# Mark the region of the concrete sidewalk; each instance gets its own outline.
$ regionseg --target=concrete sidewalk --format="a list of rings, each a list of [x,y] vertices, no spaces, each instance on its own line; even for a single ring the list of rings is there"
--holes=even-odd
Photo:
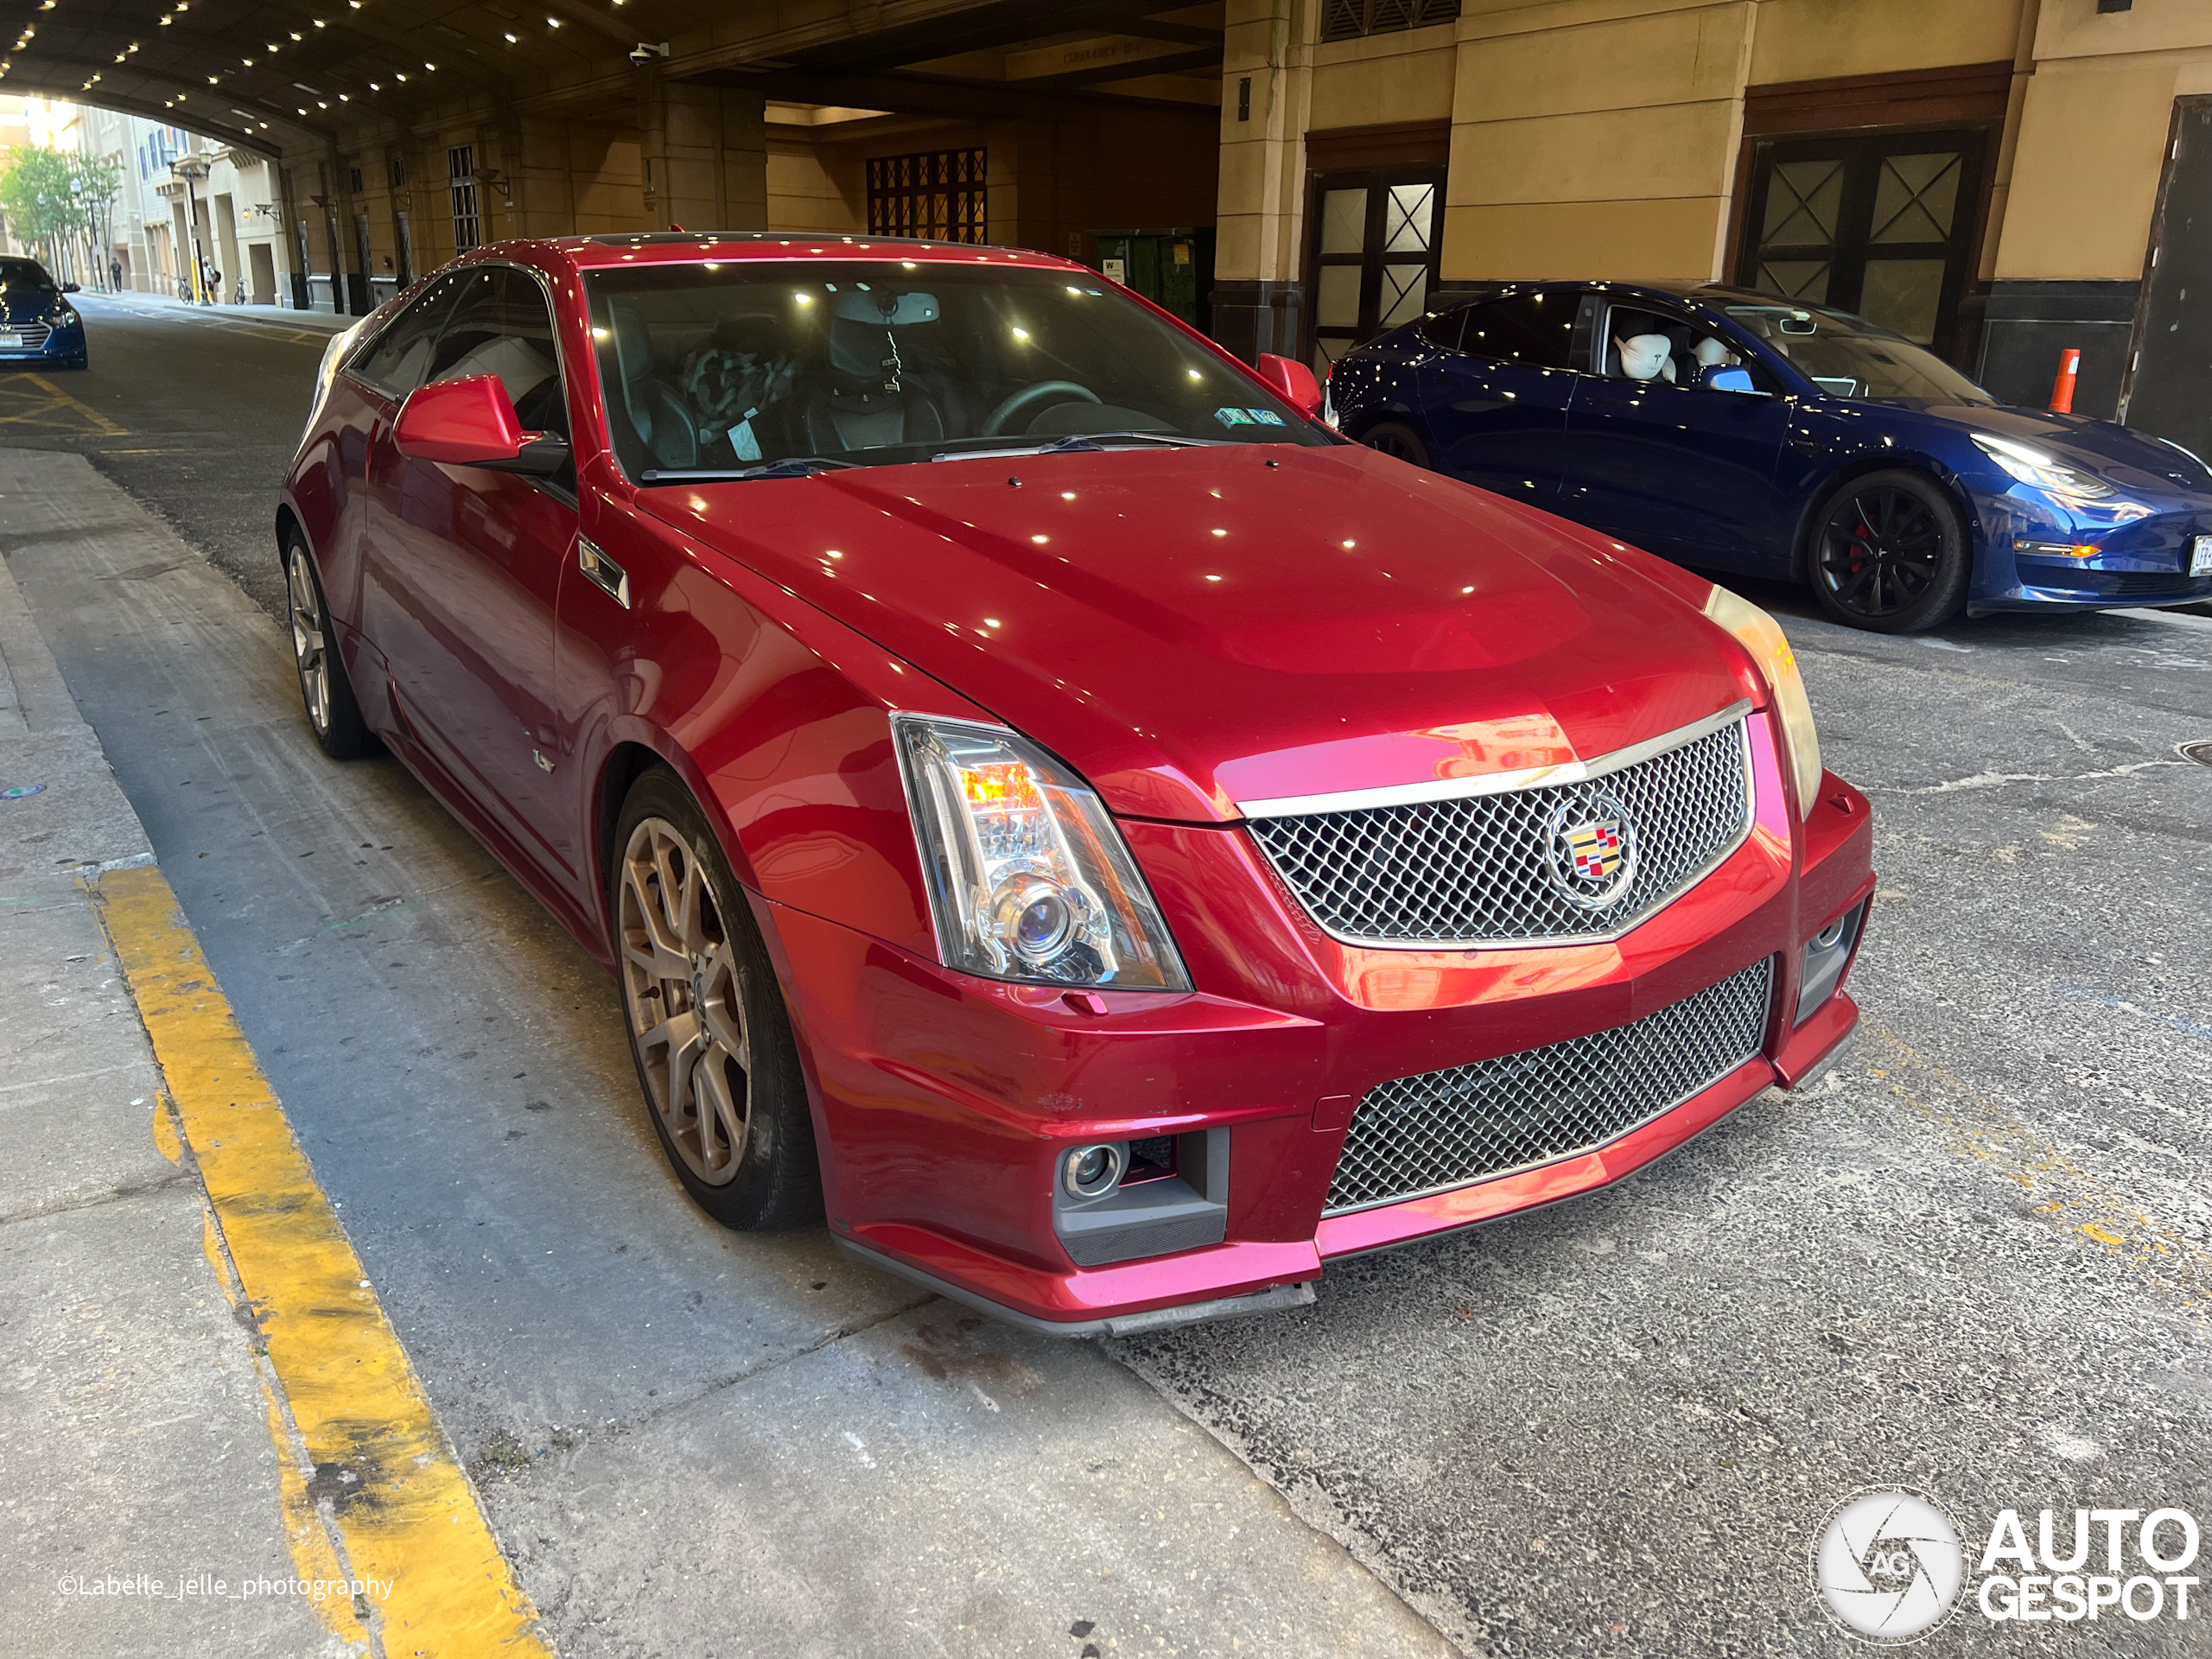
[[[1402,1599],[1228,1450],[1095,1344],[1051,1340],[983,1321],[838,1257],[819,1229],[772,1239],[722,1233],[686,1204],[640,1130],[634,1084],[598,970],[393,766],[325,763],[302,725],[285,639],[232,583],[75,456],[0,449],[0,547],[114,765],[351,1234],[432,1403],[471,1458],[484,1510],[559,1651],[797,1659],[873,1651],[963,1656],[1292,1653],[1395,1659],[1452,1650]],[[69,1420],[67,1404],[100,1370],[99,1356],[53,1363],[48,1458],[0,1443],[14,1514],[30,1502],[16,1471],[35,1471],[52,1543],[0,1535],[0,1579],[45,1624],[0,1613],[0,1655],[164,1651],[308,1653],[326,1637],[309,1624],[203,1636],[168,1604],[111,1638],[68,1630],[42,1581],[140,1548],[132,1514],[78,1471],[114,1467],[115,1423]],[[150,1465],[116,1486],[190,1511],[212,1485],[283,1555],[277,1459],[257,1414],[251,1360],[188,1226],[194,1191],[174,1186],[181,1222],[142,1252],[123,1229],[109,1260],[181,1253],[177,1274],[200,1274],[203,1322],[231,1347],[228,1449]],[[116,1152],[183,1180],[149,1148],[150,1088],[133,1083],[112,1134]],[[0,1298],[74,1295],[75,1262],[29,1255]],[[102,969],[112,1022],[149,1073],[128,999]],[[143,1529],[159,1553],[200,1547],[194,1528],[174,1521]],[[19,949],[101,961],[97,932]],[[12,1057],[0,1090],[48,1066],[50,1042]],[[184,1342],[152,1304],[143,1352]],[[518,1121],[501,1103],[526,1068],[536,1098]],[[92,926],[81,897],[63,880],[52,902]],[[184,1351],[162,1362],[177,1376],[218,1369]]]
[[[137,292],[116,293],[86,290],[73,297],[75,303],[96,315],[103,309],[131,310],[168,317],[204,319],[210,321],[251,322],[283,327],[337,333],[360,319],[319,310],[302,311],[283,306],[217,304],[202,306],[167,294]]]
[[[291,1595],[193,1595],[179,1581],[198,1573],[220,1575],[230,1587],[298,1576],[279,1494],[288,1471],[271,1425],[268,1379],[207,1245],[209,1213],[194,1170],[156,1142],[162,1098],[153,1054],[96,915],[91,887],[104,872],[151,863],[149,845],[3,565],[0,569],[0,1348],[10,1356],[0,1389],[0,1653],[292,1656],[359,1651],[330,1636],[308,1601]]]

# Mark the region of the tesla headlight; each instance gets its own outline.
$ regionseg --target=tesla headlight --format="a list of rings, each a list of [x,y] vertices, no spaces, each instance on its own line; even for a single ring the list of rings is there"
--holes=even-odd
[[[348,351],[359,336],[366,319],[362,319],[333,335],[327,343],[318,368],[308,418],[300,442],[303,444],[315,425]]]
[[[1772,694],[1770,705],[1781,725],[1793,774],[1801,817],[1808,816],[1822,771],[1815,723],[1792,647],[1771,615],[1732,592],[1716,585],[1705,605],[1705,614],[1735,637],[1754,658]]]
[[[2001,468],[2016,480],[2054,493],[2086,500],[2107,498],[2114,493],[2110,485],[2091,474],[2065,465],[2043,451],[1994,435],[1974,433],[1973,441]]]
[[[1088,785],[1041,750],[1003,727],[896,714],[891,718],[909,804],[919,842],[941,957],[947,966],[988,977],[1077,987],[1187,990],[1191,982],[1151,894],[1112,818]]]

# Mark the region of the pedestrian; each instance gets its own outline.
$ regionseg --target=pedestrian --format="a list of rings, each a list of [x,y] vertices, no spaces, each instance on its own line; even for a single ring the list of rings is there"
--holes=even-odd
[[[121,293],[123,287],[123,267],[119,258],[111,257],[110,264],[110,270],[111,280],[111,292]]]
[[[242,274],[237,280],[233,304],[242,306],[247,303],[246,283]]]

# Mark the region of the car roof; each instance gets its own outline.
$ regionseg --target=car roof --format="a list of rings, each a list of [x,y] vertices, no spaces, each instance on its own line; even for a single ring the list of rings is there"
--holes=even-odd
[[[1592,278],[1555,278],[1512,281],[1482,285],[1480,291],[1443,296],[1454,302],[1493,299],[1520,291],[1571,288],[1713,304],[1738,303],[1790,304],[1787,298],[1730,284],[1687,279],[1629,280]]]
[[[918,238],[835,233],[810,235],[769,232],[672,232],[596,234],[494,244],[479,251],[486,255],[514,257],[528,251],[578,269],[601,269],[627,264],[785,260],[896,261],[938,264],[987,264],[1096,272],[1066,259],[1032,250]]]

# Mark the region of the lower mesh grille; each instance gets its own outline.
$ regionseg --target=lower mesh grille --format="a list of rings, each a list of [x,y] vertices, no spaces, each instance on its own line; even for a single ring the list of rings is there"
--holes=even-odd
[[[1325,1213],[1341,1213],[1458,1186],[1600,1147],[1695,1094],[1760,1052],[1770,1009],[1772,964],[1770,958],[1683,1001],[1625,1026],[1474,1064],[1395,1080],[1370,1090],[1355,1111]]]

